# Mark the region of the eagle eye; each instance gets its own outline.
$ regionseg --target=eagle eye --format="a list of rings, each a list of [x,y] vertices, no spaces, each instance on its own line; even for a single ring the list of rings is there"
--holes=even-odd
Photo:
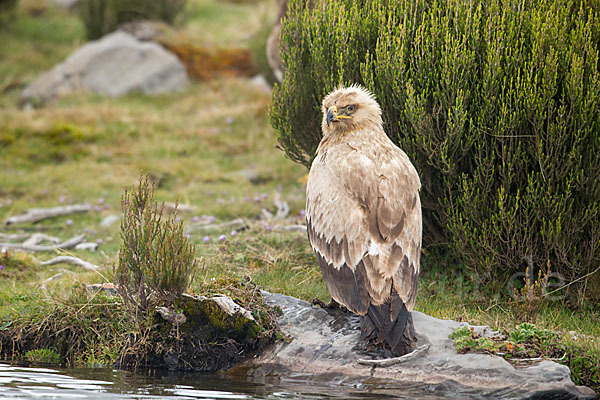
[[[346,110],[351,112],[354,111],[355,107],[354,105],[351,105],[346,108]]]

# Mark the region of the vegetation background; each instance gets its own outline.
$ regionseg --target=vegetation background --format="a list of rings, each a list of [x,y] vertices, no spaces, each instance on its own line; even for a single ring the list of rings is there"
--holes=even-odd
[[[98,272],[85,272],[72,265],[40,266],[31,256],[10,252],[0,258],[0,331],[25,323],[45,322],[50,311],[62,310],[60,321],[77,327],[84,344],[76,349],[78,362],[90,365],[115,360],[105,344],[130,326],[118,304],[109,306],[102,315],[88,304],[82,285],[113,281],[121,239],[118,224],[104,226],[100,223],[110,215],[120,215],[120,200],[125,189],[136,184],[141,171],[148,172],[157,189],[155,195],[158,200],[191,205],[193,210],[179,214],[191,243],[195,244],[196,265],[188,291],[194,292],[248,278],[265,289],[308,299],[329,297],[305,234],[278,230],[278,222],[261,219],[263,209],[274,211],[273,199],[283,199],[290,205],[290,218],[286,223],[303,223],[305,167],[289,160],[278,147],[277,133],[270,125],[271,92],[248,78],[226,76],[194,81],[185,92],[151,97],[135,94],[114,99],[83,93],[68,95],[37,109],[23,109],[19,101],[20,88],[59,62],[87,41],[86,29],[79,16],[45,1],[21,0],[16,7],[0,14],[0,221],[31,208],[90,202],[94,207],[93,212],[48,220],[29,226],[3,226],[0,233],[40,231],[65,239],[81,233],[100,245],[97,253],[81,250],[65,252],[102,266]],[[560,333],[561,342],[576,350],[565,360],[572,368],[574,381],[600,389],[600,308],[593,301],[572,301],[559,295],[550,301],[533,281],[542,282],[542,276],[524,280],[526,264],[517,267],[518,278],[510,285],[491,285],[466,268],[463,259],[432,246],[425,249],[416,309],[439,318],[451,318],[508,330],[524,320]],[[254,49],[256,65],[265,65],[262,53],[268,28],[277,12],[277,4],[271,0],[236,1],[190,0],[176,26],[194,46],[205,47]],[[289,127],[314,125],[321,97],[331,86],[363,76],[359,66],[342,62],[331,70],[343,73],[326,81],[314,81],[299,72],[288,79],[305,77],[303,92],[291,92],[301,102]],[[334,37],[346,40],[326,42],[330,47],[319,47],[322,59],[334,54],[336,62],[361,50],[348,44],[359,38],[338,33]],[[197,228],[197,221],[227,222],[241,217],[247,222],[248,229],[233,232],[228,227],[206,232]],[[106,342],[85,335],[86,323],[109,315],[120,319],[98,328]],[[386,71],[372,70],[361,82],[387,86]],[[281,118],[283,85],[276,90],[273,119]],[[331,7],[329,21],[339,21],[348,8]],[[452,54],[446,61],[451,64],[464,59],[462,54]],[[380,24],[363,27],[371,35],[377,35]],[[54,257],[55,253],[38,253],[34,256],[42,261]],[[452,108],[457,116],[468,111],[455,102]],[[312,145],[318,140],[318,130],[311,130]],[[438,32],[430,38],[443,42],[444,36]],[[395,100],[379,98],[385,108]],[[306,44],[288,48],[304,52]],[[406,142],[407,152],[419,144]],[[287,27],[287,36],[295,32],[293,24]],[[281,130],[284,119],[274,123]],[[301,34],[293,40],[306,40]],[[297,5],[297,16],[304,10]]]

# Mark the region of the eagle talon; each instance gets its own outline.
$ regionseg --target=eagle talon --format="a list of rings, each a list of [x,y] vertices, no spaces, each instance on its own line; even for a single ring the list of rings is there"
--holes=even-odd
[[[311,301],[311,305],[316,306],[318,306],[323,309],[330,310],[335,310],[348,311],[345,307],[337,302],[333,299],[331,299],[328,303],[324,303],[323,301],[316,297]]]

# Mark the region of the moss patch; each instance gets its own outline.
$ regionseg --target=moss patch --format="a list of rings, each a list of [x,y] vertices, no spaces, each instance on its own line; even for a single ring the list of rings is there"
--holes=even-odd
[[[223,278],[201,288],[202,296],[209,297],[224,295],[229,296],[234,302],[252,313],[254,322],[240,315],[230,316],[223,312],[213,301],[200,299],[192,296],[181,296],[174,303],[173,311],[185,315],[186,321],[180,324],[166,321],[158,312],[152,316],[152,329],[149,333],[148,340],[141,344],[141,350],[129,354],[122,360],[125,366],[161,367],[176,370],[213,371],[230,368],[245,358],[258,354],[269,344],[282,337],[277,327],[276,318],[279,311],[265,304],[257,286],[247,279],[239,280],[231,278]]]
[[[12,280],[30,278],[35,275],[38,264],[34,258],[30,254],[19,252],[7,251],[5,252],[0,252],[0,279],[10,279]]]

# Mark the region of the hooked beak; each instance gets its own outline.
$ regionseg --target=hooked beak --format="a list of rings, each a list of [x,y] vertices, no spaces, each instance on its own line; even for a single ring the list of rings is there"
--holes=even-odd
[[[338,107],[334,106],[328,109],[326,116],[326,120],[327,126],[329,126],[331,121],[335,119],[337,115],[337,108]]]
[[[333,106],[328,109],[326,116],[326,120],[327,126],[329,126],[331,121],[332,122],[338,121],[341,119],[348,119],[353,118],[349,116],[339,115],[338,116],[338,111],[336,106]]]

